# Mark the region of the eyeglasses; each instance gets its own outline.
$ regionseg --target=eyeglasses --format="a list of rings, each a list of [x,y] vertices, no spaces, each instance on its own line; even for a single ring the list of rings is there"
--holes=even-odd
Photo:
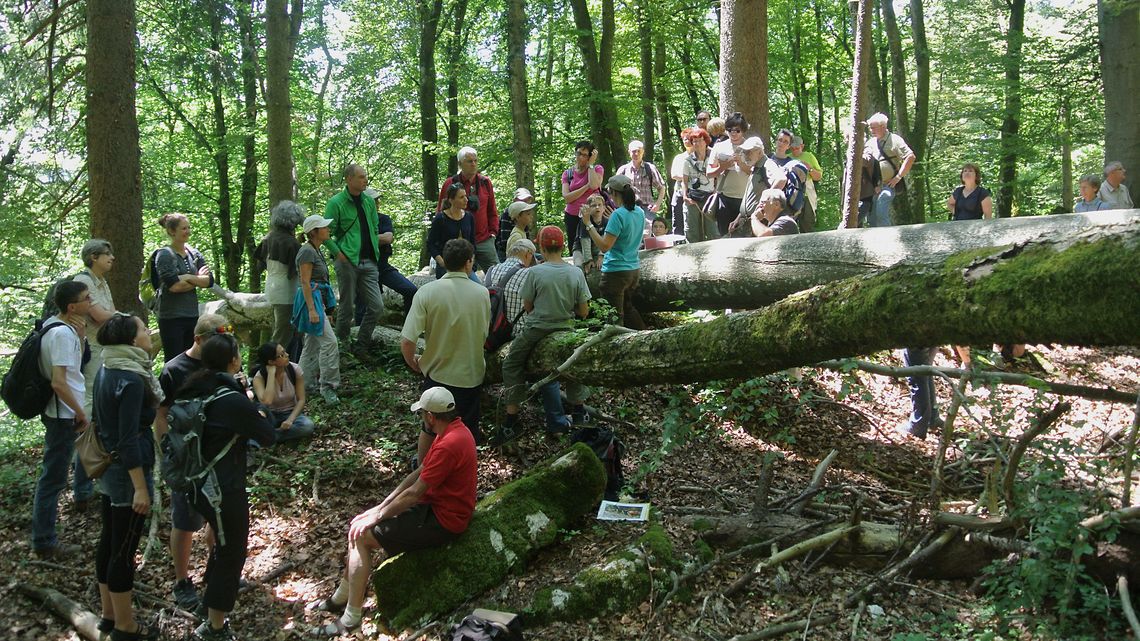
[[[586,157],[590,156],[590,152],[585,150],[581,150],[576,153],[577,156],[582,156]]]
[[[90,293],[89,293],[84,296],[74,301],[75,304],[91,301],[92,297]]]

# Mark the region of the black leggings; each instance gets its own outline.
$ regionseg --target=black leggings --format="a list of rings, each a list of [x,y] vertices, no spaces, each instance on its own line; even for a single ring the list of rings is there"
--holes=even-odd
[[[198,317],[181,317],[179,318],[159,319],[158,323],[164,356],[164,361],[168,362],[178,355],[186,351],[193,346],[194,336],[194,328],[197,322]]]
[[[96,553],[96,572],[98,583],[107,585],[109,590],[115,594],[133,590],[133,580],[135,569],[135,558],[146,517],[135,512],[130,506],[116,507],[112,506],[109,496],[103,495],[101,504],[102,526]]]
[[[249,506],[246,492],[243,488],[239,490],[228,490],[223,492],[221,506],[217,514],[200,492],[193,494],[193,506],[210,525],[215,534],[215,544],[210,553],[204,578],[207,585],[202,602],[209,608],[225,612],[232,611],[236,601],[241,573],[247,556],[247,543],[249,528]],[[224,534],[225,544],[221,544],[220,531]]]
[[[564,221],[566,229],[567,239],[572,243],[578,239],[579,227],[581,220],[580,216],[574,215],[564,212]],[[604,229],[599,229],[600,233],[604,234]]]

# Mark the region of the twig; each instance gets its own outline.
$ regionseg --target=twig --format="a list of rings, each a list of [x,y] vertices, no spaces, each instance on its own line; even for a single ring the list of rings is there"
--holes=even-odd
[[[816,467],[811,480],[807,489],[803,495],[792,503],[789,512],[795,515],[801,515],[809,494],[813,495],[818,492],[822,486],[827,469],[834,460],[838,454],[838,450],[832,449],[829,453]]]
[[[321,468],[317,467],[314,472],[312,486],[312,501],[315,503],[319,503],[318,486],[320,476],[320,472]]]
[[[830,360],[815,364],[819,367],[846,372],[853,366],[858,369],[872,373],[895,378],[918,376],[938,376],[946,378],[958,379],[968,376],[982,382],[993,382],[1036,389],[1060,396],[1076,396],[1093,400],[1132,404],[1136,402],[1138,393],[1130,391],[1054,382],[1029,375],[991,370],[964,369],[929,366],[894,367],[858,360]]]
[[[792,632],[798,632],[802,630],[806,630],[812,623],[811,618],[806,618],[795,621],[774,625],[756,632],[731,637],[728,641],[760,641],[766,639],[774,638]],[[815,620],[815,625],[820,626],[827,625],[838,619],[833,615],[828,615]]]
[[[1005,503],[1006,513],[1011,515],[1017,510],[1014,488],[1019,462],[1028,448],[1033,439],[1047,431],[1062,415],[1071,409],[1071,405],[1067,402],[1057,402],[1051,409],[1037,417],[1033,426],[1021,435],[1009,455],[1002,486]]]
[[[1138,620],[1133,608],[1131,602],[1127,577],[1123,574],[1119,574],[1117,578],[1117,587],[1121,602],[1123,612],[1131,627],[1134,637],[1140,639],[1140,620]]]
[[[839,540],[858,528],[854,526],[845,526],[825,533],[798,543],[772,555],[759,563],[749,572],[740,577],[724,592],[724,596],[731,596],[743,588],[764,570],[778,565],[788,560],[801,556],[809,551],[831,545],[834,541]]]
[[[948,529],[932,542],[924,547],[915,550],[905,559],[888,569],[863,587],[848,595],[845,601],[846,607],[853,607],[857,602],[863,601],[883,583],[892,580],[915,565],[933,555],[957,535],[957,529]]]
[[[286,561],[280,565],[263,577],[248,582],[246,586],[238,591],[242,593],[247,592],[257,586],[273,581],[285,573],[295,568],[297,564],[293,561]]]
[[[1029,542],[1016,539],[994,536],[984,532],[973,532],[966,535],[966,541],[975,541],[1004,552],[1013,553],[1028,556],[1040,556],[1040,551]]]
[[[160,519],[160,515],[163,514],[162,491],[157,488],[154,493],[150,516],[150,523],[148,533],[147,543],[143,550],[140,560],[136,568],[136,572],[141,571],[146,565],[150,552],[154,549],[156,541],[158,540],[158,526]]]
[[[439,626],[441,622],[434,621],[414,632],[409,636],[403,639],[402,641],[414,641],[418,639],[434,628]]]
[[[599,343],[618,335],[635,332],[635,330],[613,325],[606,325],[602,330],[578,346],[566,360],[546,376],[529,387],[526,394],[528,398],[534,395],[545,385],[557,379],[577,361],[587,349]]]
[[[1123,473],[1124,477],[1123,482],[1122,503],[1122,507],[1128,507],[1131,503],[1130,499],[1131,485],[1131,479],[1134,461],[1134,456],[1137,444],[1137,440],[1138,428],[1140,428],[1140,394],[1138,394],[1135,405],[1134,418],[1129,432],[1127,444],[1127,450],[1124,462]]]
[[[850,637],[851,641],[856,641],[860,620],[863,613],[866,607],[865,601],[860,601],[853,616],[852,623],[851,633]]]
[[[932,509],[936,509],[939,503],[943,480],[943,467],[949,446],[952,441],[954,424],[963,398],[963,393],[970,380],[969,375],[962,377],[955,389],[956,393],[952,399],[945,418],[938,450],[935,460],[931,483],[930,502]]]

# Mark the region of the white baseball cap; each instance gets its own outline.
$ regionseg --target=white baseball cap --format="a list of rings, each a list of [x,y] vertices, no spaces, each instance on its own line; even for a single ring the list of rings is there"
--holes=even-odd
[[[454,411],[456,406],[454,398],[451,392],[444,387],[438,386],[427,389],[423,392],[419,400],[411,406],[411,412],[418,412],[422,410],[436,414]]]

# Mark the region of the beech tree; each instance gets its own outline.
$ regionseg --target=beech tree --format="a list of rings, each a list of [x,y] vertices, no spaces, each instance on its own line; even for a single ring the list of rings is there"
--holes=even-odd
[[[1107,161],[1121,160],[1131,177],[1128,183],[1133,203],[1140,203],[1140,129],[1140,111],[1136,107],[1136,100],[1140,92],[1140,3],[1127,0],[1097,0],[1105,108],[1105,157]]]

